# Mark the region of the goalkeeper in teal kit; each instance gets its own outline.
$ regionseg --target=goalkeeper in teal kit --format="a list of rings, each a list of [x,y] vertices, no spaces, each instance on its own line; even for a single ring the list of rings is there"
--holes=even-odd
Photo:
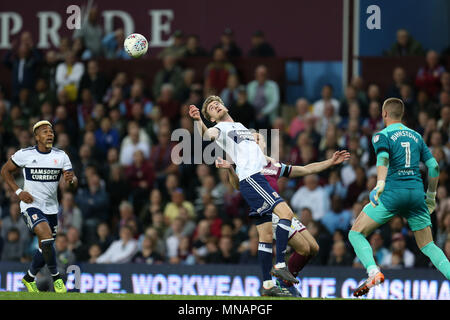
[[[401,121],[404,111],[404,106],[402,100],[395,98],[389,98],[384,103],[382,109],[382,115],[386,128],[373,135],[372,142],[377,158],[377,184],[370,194],[370,203],[365,206],[349,232],[349,239],[358,257],[366,269],[369,277],[353,292],[354,296],[360,296],[365,294],[374,286],[383,282],[384,277],[374,260],[372,248],[366,238],[373,231],[390,220],[395,214],[406,218],[421,251],[430,259],[433,264],[446,278],[450,280],[450,263],[441,249],[434,244],[430,227],[431,223],[430,214],[434,211],[436,204],[435,198],[439,175],[439,166],[422,139],[421,135],[403,125]],[[420,160],[428,167],[428,184],[427,190],[425,194],[419,168]]]

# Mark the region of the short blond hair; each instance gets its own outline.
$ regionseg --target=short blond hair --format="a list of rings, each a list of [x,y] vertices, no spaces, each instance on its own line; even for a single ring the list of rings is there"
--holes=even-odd
[[[387,111],[389,118],[396,120],[401,120],[403,116],[404,112],[404,104],[402,100],[397,98],[389,98],[385,100],[383,104],[382,109]]]
[[[224,105],[223,101],[220,97],[215,95],[211,95],[205,100],[202,106],[202,110],[201,111],[203,115],[206,119],[210,121],[210,117],[208,113],[207,112],[207,106],[212,102],[218,102]]]
[[[35,133],[36,135],[36,130],[40,127],[44,125],[47,125],[51,127],[52,129],[52,125],[49,121],[45,120],[40,120],[42,121],[39,121],[34,125],[32,130],[34,135]]]

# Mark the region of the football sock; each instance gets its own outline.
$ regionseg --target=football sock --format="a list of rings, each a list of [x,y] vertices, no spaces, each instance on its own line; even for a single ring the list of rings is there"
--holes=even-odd
[[[259,242],[258,251],[258,260],[260,265],[262,269],[263,281],[272,281],[272,277],[271,277],[270,273],[272,266],[272,243]],[[270,287],[272,286],[267,286]]]
[[[34,253],[29,271],[29,272],[32,276],[36,276],[40,269],[45,266],[45,262],[44,258],[40,249],[37,249]],[[29,281],[26,279],[25,279],[25,280]]]
[[[288,242],[289,232],[291,225],[291,220],[285,219],[280,219],[277,226],[276,231],[276,263],[278,264],[285,263],[285,254]]]
[[[54,239],[46,239],[41,241],[42,255],[52,276],[56,276],[58,274],[57,267],[56,258],[56,254],[54,246]]]
[[[449,280],[450,280],[450,263],[449,261],[442,250],[432,241],[423,247],[422,246],[421,250],[431,261],[436,268]]]
[[[311,258],[311,256],[307,256],[301,255],[296,252],[292,252],[294,253],[290,256],[288,263],[288,268],[292,275],[297,276],[298,274],[308,262]]]
[[[350,242],[352,245],[357,256],[363,265],[366,269],[368,273],[378,268],[375,262],[373,255],[373,251],[370,245],[365,236],[358,232],[351,230],[348,237]]]

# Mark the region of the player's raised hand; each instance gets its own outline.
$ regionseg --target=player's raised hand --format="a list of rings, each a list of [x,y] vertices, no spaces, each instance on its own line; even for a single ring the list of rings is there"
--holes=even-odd
[[[341,151],[336,151],[333,155],[331,159],[332,160],[332,164],[335,165],[339,164],[350,159],[350,154],[347,150],[343,150]]]
[[[218,157],[215,162],[216,168],[220,168],[227,169],[231,168],[231,163],[226,160],[225,160],[220,157]]]
[[[379,204],[378,200],[381,194],[384,190],[385,185],[385,181],[381,180],[380,179],[377,183],[377,184],[374,189],[370,192],[369,196],[370,202],[373,207],[375,207]]]
[[[22,191],[18,196],[20,200],[26,203],[28,203],[28,204],[33,202],[34,200],[31,194],[26,191]]]
[[[64,171],[63,174],[65,182],[68,183],[72,182],[74,177],[73,171]]]
[[[197,120],[201,120],[200,112],[198,108],[194,105],[190,105],[189,108],[189,115],[192,119]]]

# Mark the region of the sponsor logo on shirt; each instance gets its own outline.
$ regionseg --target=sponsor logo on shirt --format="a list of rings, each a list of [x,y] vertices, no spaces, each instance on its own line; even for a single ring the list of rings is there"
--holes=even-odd
[[[26,179],[31,181],[46,182],[58,182],[61,176],[62,169],[44,168],[25,168],[25,177]]]

